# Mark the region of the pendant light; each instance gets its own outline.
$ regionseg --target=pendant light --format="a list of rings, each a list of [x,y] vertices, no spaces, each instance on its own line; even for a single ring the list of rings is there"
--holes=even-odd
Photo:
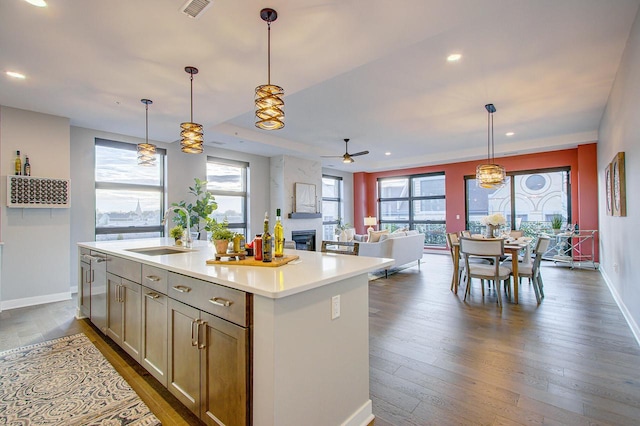
[[[485,107],[488,113],[488,147],[487,164],[481,164],[476,167],[476,182],[477,186],[488,189],[497,188],[504,186],[506,179],[506,172],[504,167],[495,163],[494,137],[493,126],[493,115],[496,111],[494,104],[487,104]]]
[[[155,166],[156,162],[156,145],[148,143],[148,111],[149,105],[153,103],[152,100],[146,99],[141,99],[141,101],[145,106],[145,143],[141,143],[137,145],[137,155],[138,165],[147,166]]]
[[[181,123],[181,148],[182,152],[192,154],[199,154],[203,152],[203,125],[193,122],[193,75],[198,73],[198,68],[191,66],[186,66],[185,71],[190,74],[191,92],[190,98],[191,100],[191,109],[190,122]]]
[[[266,130],[276,130],[284,127],[284,102],[282,98],[284,95],[284,91],[282,87],[270,84],[270,26],[277,18],[277,13],[274,9],[268,8],[263,8],[260,13],[261,18],[268,23],[268,84],[256,87],[255,92],[255,104],[256,110],[255,114],[257,119],[255,124],[258,128]]]

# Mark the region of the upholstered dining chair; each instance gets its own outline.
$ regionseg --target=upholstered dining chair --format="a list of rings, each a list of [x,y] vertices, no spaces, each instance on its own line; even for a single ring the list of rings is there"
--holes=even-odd
[[[511,230],[509,234],[510,237],[513,238],[520,238],[524,236],[524,232],[520,230]]]
[[[482,280],[489,280],[494,281],[494,285],[497,295],[497,303],[502,308],[500,282],[504,280],[505,288],[510,279],[511,273],[510,269],[500,265],[499,259],[504,253],[504,239],[477,239],[462,237],[460,240],[460,252],[464,258],[466,287],[465,294],[465,301],[470,292],[472,278],[478,278]],[[480,257],[485,259],[489,258],[493,260],[493,265],[482,264],[470,262],[470,259]],[[482,282],[482,294],[484,299],[484,285]]]
[[[539,305],[541,303],[541,299],[544,298],[543,283],[540,271],[540,265],[542,256],[547,250],[550,244],[550,237],[546,236],[539,236],[534,251],[534,257],[533,262],[525,263],[520,262],[518,265],[518,273],[519,281],[521,281],[522,277],[527,277],[533,286],[537,302]],[[512,267],[511,261],[507,261],[502,264],[511,271]],[[519,285],[519,283],[514,283],[514,285]]]
[[[447,242],[449,247],[452,261],[455,266],[455,253],[454,244],[459,244],[459,238],[457,233],[446,233]],[[462,280],[464,266],[460,258],[458,261],[458,282],[460,283]],[[454,289],[454,278],[452,278],[451,287],[452,292]]]

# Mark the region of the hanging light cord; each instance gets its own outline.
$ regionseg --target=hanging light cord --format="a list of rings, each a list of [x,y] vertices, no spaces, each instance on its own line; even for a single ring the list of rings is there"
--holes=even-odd
[[[270,86],[270,30],[271,20],[269,20],[268,23],[268,83]]]
[[[495,153],[494,149],[493,136],[493,113],[489,112],[488,117],[488,160],[489,164],[494,164]]]
[[[148,145],[148,103],[145,103],[145,124],[146,122],[145,131],[145,141]]]
[[[190,94],[190,103],[191,107],[190,116],[190,122],[194,123],[193,122],[193,71],[190,71],[190,87],[191,85]]]

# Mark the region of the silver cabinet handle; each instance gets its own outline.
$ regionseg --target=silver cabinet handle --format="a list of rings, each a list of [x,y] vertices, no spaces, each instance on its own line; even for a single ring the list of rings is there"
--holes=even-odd
[[[181,285],[177,285],[179,286],[173,286],[173,289],[179,292],[183,293],[187,293],[191,291],[191,288]]]
[[[91,276],[89,283],[93,283],[94,279],[94,271],[92,268],[91,271],[90,278]]]
[[[234,303],[231,301],[226,299],[215,297],[209,300],[212,304],[219,306],[228,307],[232,305]]]
[[[191,342],[192,346],[198,346],[198,343],[196,335],[197,333],[195,332],[197,328],[198,319],[196,319],[191,321]]]
[[[198,340],[198,349],[205,349],[207,345],[207,343],[206,322],[202,320],[199,320],[197,332]],[[201,331],[201,325],[204,331],[204,335],[201,339],[200,329]]]
[[[152,292],[148,292],[150,293],[146,293],[146,297],[152,299],[156,299],[160,298],[160,295],[158,293]]]
[[[157,282],[161,280],[161,278],[157,276],[151,275],[147,276],[145,278],[150,281]]]
[[[101,257],[97,256],[93,256],[85,254],[84,255],[83,253],[82,258],[89,261],[94,261],[98,263],[100,263],[106,261],[106,258]]]

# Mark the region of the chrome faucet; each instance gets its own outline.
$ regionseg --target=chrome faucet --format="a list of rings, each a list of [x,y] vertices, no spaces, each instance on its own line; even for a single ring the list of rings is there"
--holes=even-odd
[[[190,230],[191,228],[190,215],[187,209],[181,206],[173,206],[165,212],[163,219],[161,224],[164,226],[168,219],[169,214],[176,210],[180,210],[184,212],[186,216],[187,227],[186,234],[187,234],[185,244],[186,248],[191,248],[192,246],[191,232]]]

